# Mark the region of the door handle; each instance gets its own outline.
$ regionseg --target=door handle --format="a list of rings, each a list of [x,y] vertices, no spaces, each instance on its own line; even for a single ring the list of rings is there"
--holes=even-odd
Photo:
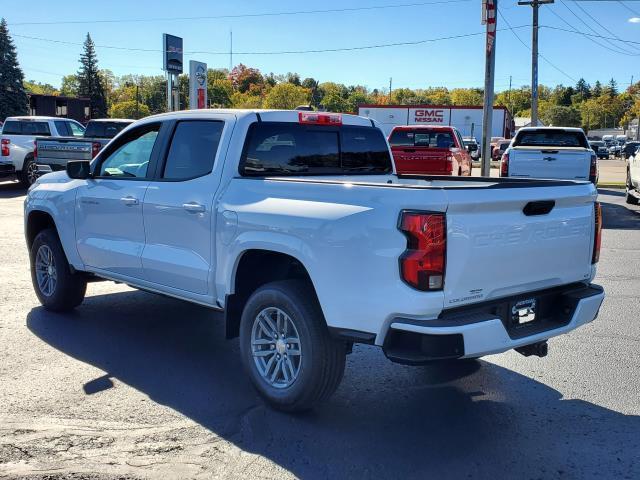
[[[137,198],[130,196],[126,196],[128,197],[123,197],[120,199],[125,205],[130,206],[138,205],[139,204],[139,200]]]
[[[194,202],[190,202],[192,203],[187,203],[183,204],[183,208],[187,211],[191,213],[202,213],[206,211],[205,206]]]

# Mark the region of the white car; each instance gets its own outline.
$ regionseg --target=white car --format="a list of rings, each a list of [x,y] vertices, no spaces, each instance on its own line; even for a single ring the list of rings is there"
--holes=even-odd
[[[0,136],[0,177],[17,177],[23,185],[28,186],[34,182],[38,175],[38,168],[35,161],[34,154],[35,141],[36,137],[65,136],[83,137],[85,129],[79,122],[71,119],[55,117],[31,116],[6,117]]]
[[[635,153],[627,159],[626,197],[626,203],[636,205],[640,203],[640,149],[637,149]]]
[[[579,128],[547,127],[527,127],[519,130],[501,159],[500,176],[505,177],[540,178],[576,180],[588,180],[595,184],[598,178],[597,155],[591,148],[583,130]]]
[[[354,342],[378,345],[392,361],[414,365],[441,359],[473,358],[514,349],[525,355],[546,355],[547,340],[595,320],[604,297],[603,288],[592,284],[599,256],[601,219],[594,186],[588,182],[456,177],[395,176],[391,154],[383,133],[372,120],[357,116],[303,111],[199,110],[151,116],[132,124],[102,150],[93,161],[69,161],[67,169],[40,177],[25,199],[25,234],[30,253],[33,284],[38,299],[48,310],[67,311],[82,303],[89,278],[107,279],[225,311],[227,337],[240,337],[241,359],[254,386],[271,405],[284,410],[304,410],[331,395],[342,379],[346,354]]]

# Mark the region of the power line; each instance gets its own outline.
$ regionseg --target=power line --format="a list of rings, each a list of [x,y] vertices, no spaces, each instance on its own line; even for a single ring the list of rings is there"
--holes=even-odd
[[[637,11],[636,11],[624,3],[620,0],[618,0],[618,3],[635,15],[638,15],[640,18],[640,13]]]
[[[594,33],[599,35],[600,33],[592,27],[572,10],[563,0],[560,1],[568,11],[590,30]],[[616,49],[621,51],[616,53],[622,53],[635,56],[640,56],[640,53],[634,53],[621,47],[610,40],[606,39],[605,40],[608,44],[613,46]],[[574,5],[579,8],[586,14],[593,19],[593,17],[577,3]],[[595,22],[602,26],[597,20]],[[615,37],[615,34],[612,35]]]
[[[531,50],[531,46],[525,43],[512,27],[510,23],[501,11],[502,10],[498,9],[498,13],[504,22],[507,24],[508,28],[520,43],[526,47],[527,49]],[[540,58],[541,58],[548,64],[553,68],[574,82],[576,82],[576,79],[572,77],[564,71],[558,67],[545,57],[539,53]]]
[[[351,51],[384,48],[391,47],[416,45],[441,41],[466,38],[483,35],[486,32],[476,32],[472,33],[462,34],[410,41],[388,43],[349,47],[297,50],[267,51],[234,51],[234,55],[270,55],[293,54],[321,53]],[[74,42],[14,34],[14,37],[29,39],[61,44],[82,46],[84,43]],[[156,52],[161,52],[161,49],[150,49],[104,45],[99,45],[95,44],[96,48],[104,48],[129,51]],[[185,55],[199,54],[202,55],[229,55],[228,51],[223,52],[207,51],[184,51]],[[518,29],[528,27],[531,25],[520,25],[512,28]]]
[[[541,25],[541,28],[545,28],[570,33],[577,34],[585,37],[592,38],[592,37],[597,38],[613,40],[617,40],[614,38],[596,34],[591,34],[577,30],[574,28],[570,30],[565,28],[555,26],[545,25]],[[625,39],[620,41],[636,45],[640,45],[640,41],[634,41]],[[606,46],[603,47],[607,48]]]
[[[447,4],[469,2],[472,0],[433,0],[433,1],[396,4],[391,4],[374,6],[312,10],[287,11],[273,12],[267,12],[248,14],[237,14],[206,16],[172,17],[151,17],[128,19],[105,19],[83,20],[50,21],[38,22],[22,22],[10,23],[9,26],[30,25],[51,25],[74,24],[83,24],[90,23],[94,24],[115,23],[135,23],[165,21],[182,21],[186,20],[190,21],[199,20],[227,19],[284,16],[313,14],[336,13],[399,8],[416,7],[428,5]]]

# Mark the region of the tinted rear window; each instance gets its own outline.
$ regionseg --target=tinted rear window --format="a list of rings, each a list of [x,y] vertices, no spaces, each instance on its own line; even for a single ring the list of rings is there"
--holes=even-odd
[[[113,138],[121,131],[129,125],[129,123],[123,122],[89,122],[86,129],[85,136],[89,138]]]
[[[163,178],[175,180],[186,180],[206,175],[212,171],[213,166],[224,125],[223,121],[183,121],[177,125],[170,147],[164,171]]]
[[[22,131],[21,126],[21,122],[15,121],[6,121],[3,126],[2,133],[8,135],[20,135]]]
[[[450,132],[417,130],[413,131],[409,130],[396,130],[391,135],[389,141],[391,146],[411,146],[437,148],[446,148],[455,147],[455,144],[453,136]]]
[[[534,131],[521,132],[515,137],[514,146],[550,147],[578,147],[589,148],[585,135],[581,132],[554,130],[538,130]]]
[[[387,144],[381,131],[377,128],[353,126],[330,127],[303,125],[294,123],[260,122],[253,124],[250,128],[239,169],[241,174],[246,176],[291,175],[325,175],[359,173],[391,173],[392,165],[388,150]]]

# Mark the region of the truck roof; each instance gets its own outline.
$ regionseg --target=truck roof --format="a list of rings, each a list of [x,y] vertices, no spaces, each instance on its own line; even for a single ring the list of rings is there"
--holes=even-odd
[[[313,114],[311,113],[341,115],[342,119],[342,124],[350,125],[373,126],[372,120],[368,118],[351,114],[328,112],[315,112],[291,110],[257,109],[199,109],[197,110],[185,110],[154,115],[143,119],[143,122],[165,119],[202,116],[205,117],[212,114],[224,114],[233,115],[240,119],[249,116],[259,115],[262,120],[276,122],[299,122],[299,114]]]
[[[112,118],[102,118],[98,119],[93,119],[89,120],[90,122],[97,123],[107,122],[124,123],[131,123],[135,121],[134,119],[130,119]]]
[[[451,131],[456,127],[450,126],[434,125],[428,124],[430,125],[399,125],[394,127],[394,130],[432,130]]]
[[[11,117],[7,117],[4,121],[23,121],[27,120],[36,121],[62,120],[71,120],[75,121],[76,120],[62,117],[40,116],[13,116]]]
[[[576,132],[584,132],[582,128],[574,127],[523,127],[518,130],[518,132],[535,131],[555,131]]]

